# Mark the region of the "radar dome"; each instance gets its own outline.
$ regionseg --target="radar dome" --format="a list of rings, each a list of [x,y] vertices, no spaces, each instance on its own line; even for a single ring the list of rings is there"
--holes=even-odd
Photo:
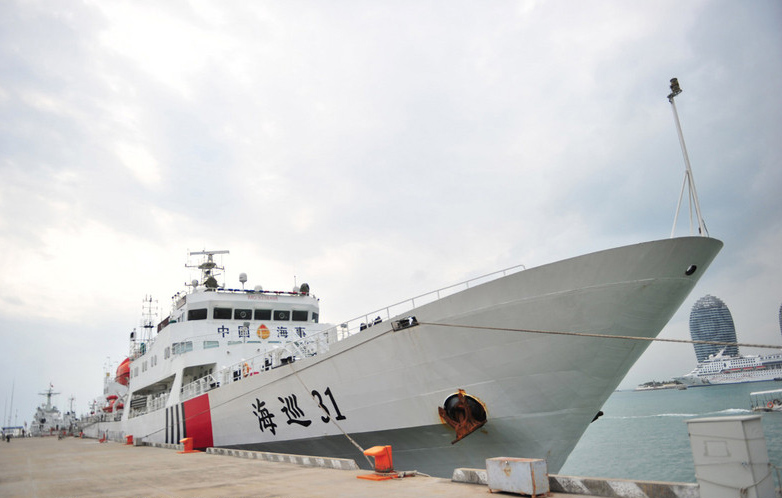
[[[247,274],[243,272],[239,274],[239,281],[242,283],[246,283],[248,279],[247,278]]]

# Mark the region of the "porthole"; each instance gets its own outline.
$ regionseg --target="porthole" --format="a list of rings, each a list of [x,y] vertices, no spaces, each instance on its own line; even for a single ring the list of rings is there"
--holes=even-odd
[[[696,269],[697,271],[697,266],[695,265],[691,265],[686,269],[685,274],[685,275],[690,276],[695,273]]]

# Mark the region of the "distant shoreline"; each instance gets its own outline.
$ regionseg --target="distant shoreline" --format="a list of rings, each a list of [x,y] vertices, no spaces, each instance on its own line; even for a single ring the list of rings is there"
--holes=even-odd
[[[670,382],[660,383],[655,382],[644,384],[639,385],[632,391],[651,391],[656,390],[675,389],[684,390],[688,388],[685,385],[674,381]]]

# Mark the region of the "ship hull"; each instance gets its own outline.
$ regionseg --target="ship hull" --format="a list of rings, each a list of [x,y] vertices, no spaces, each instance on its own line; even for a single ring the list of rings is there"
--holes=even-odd
[[[486,458],[501,456],[546,458],[549,471],[557,473],[598,411],[648,345],[646,340],[589,337],[596,334],[653,339],[669,321],[723,245],[711,238],[687,237],[646,243],[603,251],[519,272],[431,302],[400,314],[397,318],[414,315],[419,325],[395,331],[390,319],[332,345],[326,353],[304,359],[228,384],[163,410],[102,427],[150,441],[175,442],[180,435],[194,438],[196,447],[212,446],[352,458],[364,467],[368,465],[359,448],[391,444],[395,468],[448,477],[456,467],[484,467]],[[487,423],[455,444],[455,431],[443,422],[438,411],[445,400],[461,389],[484,405]]]

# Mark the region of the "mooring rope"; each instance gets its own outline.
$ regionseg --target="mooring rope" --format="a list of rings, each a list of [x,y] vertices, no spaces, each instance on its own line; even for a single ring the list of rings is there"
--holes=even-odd
[[[549,331],[542,330],[515,328],[491,327],[487,326],[469,325],[427,322],[419,322],[420,325],[424,325],[459,328],[466,328],[482,330],[489,330],[513,332],[521,332],[539,334],[571,336],[613,339],[635,340],[639,341],[656,342],[665,342],[691,344],[701,344],[723,346],[727,346],[750,347],[772,349],[782,349],[782,345],[756,344],[748,343],[730,342],[680,339],[672,339],[653,337],[642,337],[607,334],[602,334],[579,332]]]
[[[343,434],[361,453],[367,461],[371,468],[374,464],[365,453],[365,451],[336,421],[336,417],[331,415],[322,403],[318,403],[320,407],[324,412],[325,414],[330,420]],[[294,374],[306,391],[311,391],[300,377],[298,371],[293,367],[293,363],[289,363],[289,365]],[[315,395],[312,393],[312,398],[317,402]]]

